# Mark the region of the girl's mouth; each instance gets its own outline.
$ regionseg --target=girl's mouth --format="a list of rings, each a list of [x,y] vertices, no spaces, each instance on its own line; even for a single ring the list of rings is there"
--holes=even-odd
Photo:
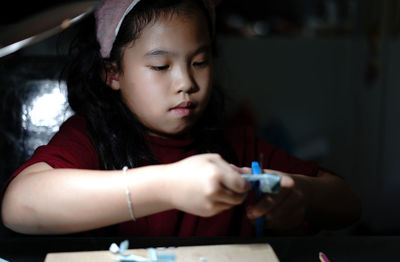
[[[184,116],[189,116],[193,111],[193,110],[195,107],[194,103],[193,103],[189,101],[185,101],[181,102],[169,110],[173,113],[179,116],[186,117]]]

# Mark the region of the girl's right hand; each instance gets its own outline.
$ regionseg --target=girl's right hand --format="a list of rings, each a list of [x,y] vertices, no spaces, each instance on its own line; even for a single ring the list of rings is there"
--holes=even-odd
[[[228,163],[218,154],[203,154],[192,156],[169,165],[168,176],[169,200],[176,209],[196,215],[206,217],[215,215],[234,206],[242,203],[247,195],[250,185],[239,173],[239,172]]]

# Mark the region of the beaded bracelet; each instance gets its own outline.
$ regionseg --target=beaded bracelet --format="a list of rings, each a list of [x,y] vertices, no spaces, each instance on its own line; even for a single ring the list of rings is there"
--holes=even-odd
[[[122,170],[123,170],[123,175],[125,178],[126,193],[128,205],[130,216],[133,221],[136,221],[136,219],[133,213],[133,206],[131,200],[131,195],[128,184],[129,184],[128,181],[127,172],[126,172],[128,168],[127,166],[124,166]]]

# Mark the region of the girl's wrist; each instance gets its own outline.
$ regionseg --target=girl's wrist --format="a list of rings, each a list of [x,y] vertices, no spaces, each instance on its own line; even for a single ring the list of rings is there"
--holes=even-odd
[[[135,217],[137,218],[172,209],[174,208],[172,205],[170,200],[171,188],[168,177],[167,165],[153,165],[143,167],[135,168],[127,171],[132,180],[129,182],[133,208]]]
[[[177,188],[179,185],[179,181],[176,181],[177,168],[178,162],[174,163],[168,164],[162,166],[162,183],[161,188],[162,186],[162,192],[160,192],[162,195],[162,201],[165,201],[165,205],[167,205],[171,207],[171,209],[177,209],[177,203],[176,196]]]
[[[154,191],[157,197],[157,201],[168,209],[175,209],[176,207],[173,200],[174,198],[174,194],[176,186],[176,183],[173,182],[172,179],[174,175],[174,169],[175,163],[171,164],[165,164],[161,165],[153,166],[155,169],[150,171],[154,176]]]

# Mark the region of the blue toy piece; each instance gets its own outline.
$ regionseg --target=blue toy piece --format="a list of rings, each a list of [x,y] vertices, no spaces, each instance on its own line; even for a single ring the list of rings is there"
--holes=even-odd
[[[256,193],[257,198],[262,197],[262,194],[265,193],[275,194],[280,192],[280,185],[281,177],[275,174],[263,174],[260,165],[257,161],[252,161],[252,174],[247,174],[243,175],[244,178],[250,182],[251,182]],[[264,215],[256,219],[256,236],[264,236]]]
[[[262,171],[260,166],[258,162],[254,161],[253,163],[252,161],[252,174],[248,174],[242,175],[246,180],[252,183],[253,187],[256,191],[256,192],[259,196],[262,192],[263,193],[275,194],[280,192],[280,184],[281,178],[279,175],[273,174],[268,174],[266,173],[262,174]]]

